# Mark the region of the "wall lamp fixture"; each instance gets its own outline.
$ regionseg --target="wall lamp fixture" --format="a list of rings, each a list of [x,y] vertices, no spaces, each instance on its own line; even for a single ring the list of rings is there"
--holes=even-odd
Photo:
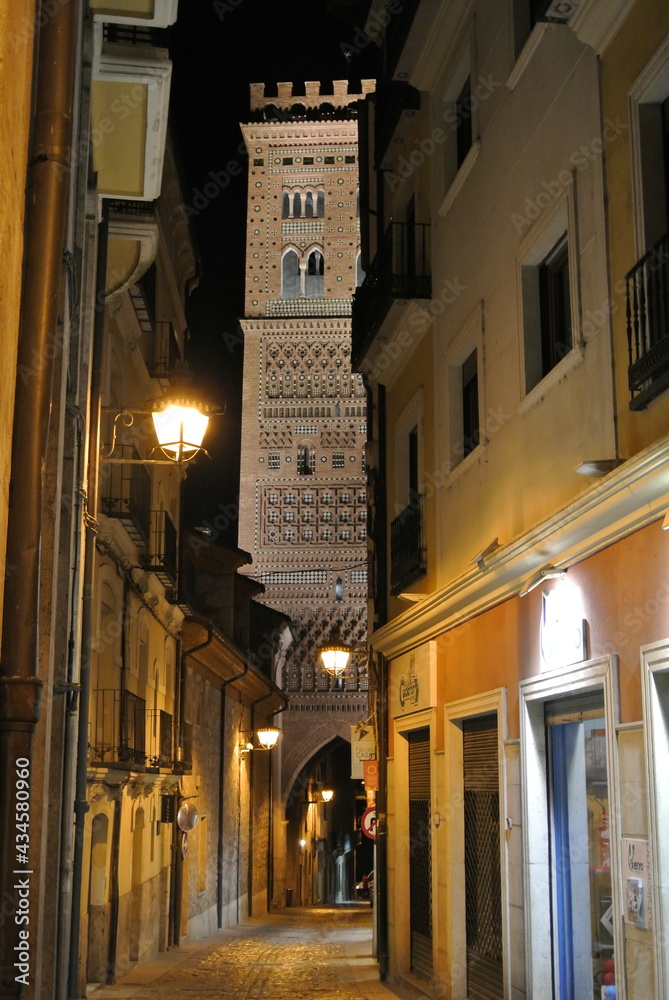
[[[254,750],[271,750],[278,742],[280,731],[273,727],[267,727],[256,730],[255,733],[251,732],[241,735],[239,746],[239,751],[241,755]],[[259,745],[255,745],[253,740],[254,734]]]
[[[563,579],[567,572],[567,568],[557,568],[551,564],[547,565],[535,572],[524,585],[519,594],[521,597],[526,595],[546,580],[551,579]]]
[[[108,450],[101,453],[101,461],[116,464],[167,465],[182,465],[191,460],[201,451],[207,454],[201,445],[211,416],[223,411],[214,411],[190,386],[192,378],[189,366],[185,362],[177,365],[169,375],[170,385],[165,394],[152,402],[151,408],[123,408],[114,415],[112,441]],[[165,459],[128,459],[112,457],[116,446],[119,420],[126,429],[133,425],[135,414],[152,416],[154,428],[158,442],[157,447],[153,448],[150,455],[159,449],[164,454]]]
[[[366,643],[357,643],[353,646],[347,645],[342,639],[340,631],[341,623],[340,621],[333,630],[329,640],[319,648],[318,653],[324,670],[333,676],[339,677],[346,671],[351,654],[366,648]]]

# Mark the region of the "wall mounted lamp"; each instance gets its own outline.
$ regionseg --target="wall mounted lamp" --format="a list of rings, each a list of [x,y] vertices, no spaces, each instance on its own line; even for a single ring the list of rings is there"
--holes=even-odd
[[[334,790],[327,788],[321,790],[321,795],[322,801],[327,803],[332,801],[334,796]]]
[[[525,596],[534,589],[546,580],[551,579],[563,579],[567,572],[567,568],[557,568],[551,564],[547,565],[535,572],[528,580],[520,591],[519,596]]]
[[[170,385],[165,394],[152,402],[151,408],[133,409],[124,408],[114,415],[112,441],[107,452],[101,454],[101,461],[116,464],[170,465],[182,465],[191,460],[203,449],[202,442],[211,416],[222,411],[214,411],[190,386],[192,377],[189,366],[185,362],[177,364],[169,375]],[[134,424],[134,414],[151,415],[158,443],[157,448],[152,449],[151,455],[160,448],[165,459],[125,459],[112,457],[115,448],[119,420],[127,429]]]
[[[251,732],[242,735],[239,745],[239,751],[242,755],[253,750],[271,750],[278,742],[280,731],[273,727],[267,727],[256,730],[255,733]],[[259,745],[255,745],[253,741],[254,734],[257,739]]]

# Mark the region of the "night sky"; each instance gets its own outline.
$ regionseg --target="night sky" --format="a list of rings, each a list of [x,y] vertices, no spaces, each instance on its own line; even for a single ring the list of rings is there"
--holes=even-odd
[[[171,96],[172,129],[183,171],[184,202],[191,210],[201,264],[200,284],[189,300],[187,315],[191,337],[186,356],[195,371],[197,383],[215,404],[227,407],[225,415],[212,420],[205,443],[212,458],[200,457],[189,470],[186,483],[184,519],[186,524],[213,524],[222,529],[217,540],[236,546],[236,519],[233,512],[238,496],[243,344],[238,320],[243,312],[247,163],[238,122],[249,120],[249,83],[372,78],[376,75],[377,48],[371,43],[347,60],[341,48],[360,38],[370,0],[181,0],[177,24],[170,31],[169,50],[174,65]]]

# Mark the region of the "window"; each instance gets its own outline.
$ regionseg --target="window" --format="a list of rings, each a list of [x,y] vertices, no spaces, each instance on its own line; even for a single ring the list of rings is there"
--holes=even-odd
[[[305,218],[314,218],[314,202],[313,193],[309,191],[305,196]]]
[[[298,192],[296,192],[293,197],[293,218],[301,218],[301,194]]]
[[[361,258],[361,253],[359,252],[356,258],[356,287],[360,287],[363,283],[365,278],[365,273],[362,267]]]
[[[564,234],[539,267],[539,280],[541,319],[541,349],[542,375],[544,376],[571,350],[571,319],[567,236]]]
[[[293,250],[289,250],[283,255],[282,266],[282,299],[298,298],[300,294],[300,274],[299,259],[297,253]]]
[[[468,75],[466,80],[457,98],[455,106],[456,118],[456,160],[458,170],[463,163],[472,145],[472,120],[471,81]]]
[[[354,155],[345,155],[345,163],[355,163],[356,159]]]
[[[290,197],[288,192],[283,192],[282,199],[282,218],[286,219],[290,217]]]
[[[324,284],[324,261],[323,254],[318,250],[313,250],[308,256],[305,284],[305,292],[307,297],[314,298],[323,296]]]
[[[268,467],[271,469],[279,469],[281,464],[280,459],[280,452],[270,452],[268,456]]]
[[[305,156],[303,159],[303,163],[306,165],[313,165],[314,161],[314,157],[312,156]]]
[[[344,468],[345,464],[345,459],[344,452],[337,451],[333,452],[332,459],[332,468]]]
[[[463,442],[463,457],[467,455],[478,445],[480,436],[479,425],[478,379],[477,358],[477,352],[475,348],[462,367],[462,402]]]
[[[293,157],[284,157],[283,160],[283,164],[286,165],[292,165],[293,163]]]
[[[325,156],[324,159],[325,164],[334,164],[335,160],[334,156]]]
[[[324,208],[325,194],[324,190],[319,190],[317,194],[317,218],[324,218]]]
[[[452,470],[485,441],[483,415],[485,411],[483,395],[484,391],[481,361],[483,357],[483,321],[482,306],[479,305],[445,351],[443,363],[445,367],[444,378],[449,390],[439,402],[443,407],[443,419],[447,426],[446,442],[449,450],[444,458]]]
[[[297,454],[297,471],[299,475],[308,475],[315,473],[315,449],[307,447],[298,447]]]
[[[254,158],[253,165],[256,166],[263,166],[264,164],[264,159],[262,158]]]

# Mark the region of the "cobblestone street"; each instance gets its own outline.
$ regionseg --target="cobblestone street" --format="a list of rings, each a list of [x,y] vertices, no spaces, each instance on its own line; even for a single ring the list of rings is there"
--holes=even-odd
[[[223,997],[241,1000],[308,1000],[381,1000],[397,996],[378,981],[378,968],[371,954],[371,911],[367,908],[329,908],[289,909],[221,932],[216,936],[163,954],[156,961],[140,966],[119,980],[116,985],[98,988],[90,996],[95,999],[135,1000],[218,1000]]]

